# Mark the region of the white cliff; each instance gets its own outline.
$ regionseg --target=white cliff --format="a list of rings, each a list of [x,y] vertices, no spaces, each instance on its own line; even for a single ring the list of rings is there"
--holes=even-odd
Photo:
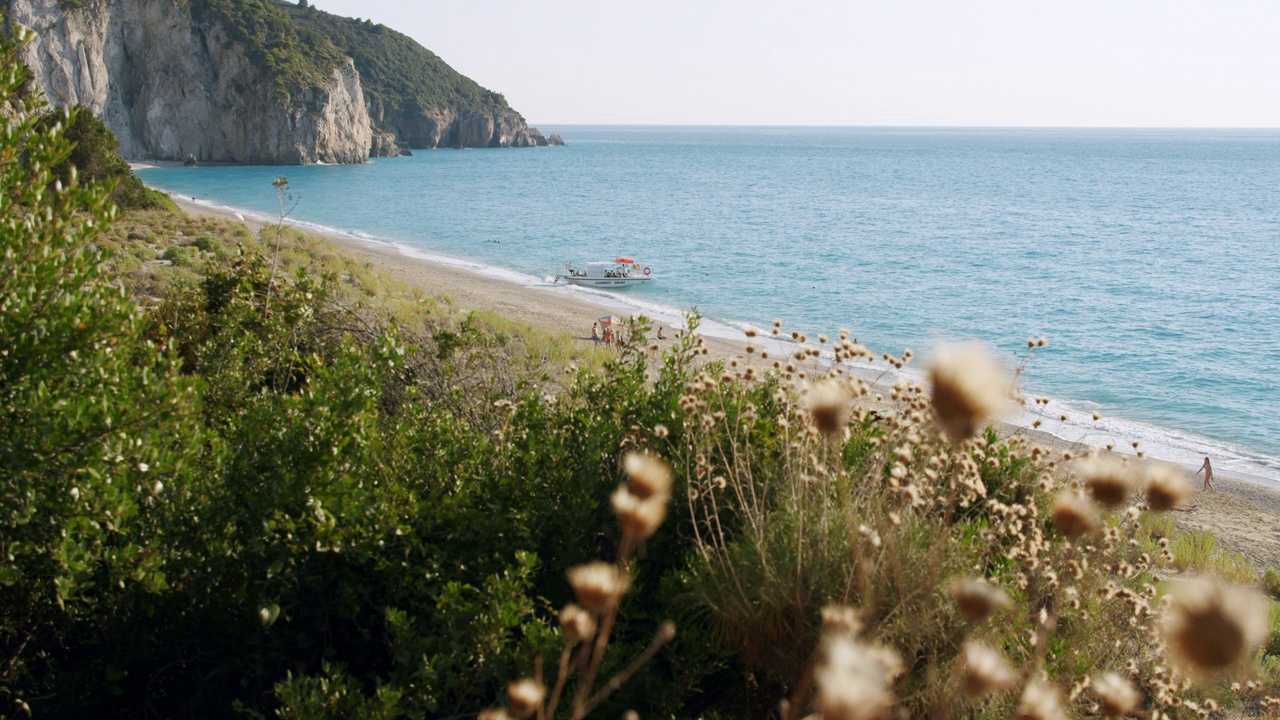
[[[373,137],[358,72],[349,60],[338,64],[325,88],[289,94],[275,87],[262,68],[254,66],[240,43],[231,42],[219,25],[197,23],[177,0],[85,0],[79,9],[64,9],[58,0],[8,0],[7,21],[32,29],[37,36],[23,54],[50,102],[57,107],[79,104],[89,107],[119,136],[121,153],[129,159],[185,159],[189,154],[201,161],[275,164],[364,162],[368,157]]]

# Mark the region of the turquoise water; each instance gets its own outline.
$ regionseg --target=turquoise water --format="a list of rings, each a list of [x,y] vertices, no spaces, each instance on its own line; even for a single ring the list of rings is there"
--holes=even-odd
[[[926,350],[943,339],[981,338],[1014,364],[1031,336],[1047,336],[1052,344],[1026,366],[1026,390],[1053,397],[1042,429],[1091,442],[1140,440],[1151,454],[1189,463],[1208,453],[1220,468],[1280,481],[1280,131],[592,127],[558,127],[569,146],[523,150],[429,151],[361,166],[161,168],[140,172],[147,183],[207,202],[275,215],[274,177],[286,174],[297,203],[289,218],[400,244],[421,253],[470,261],[526,284],[543,284],[568,263],[629,254],[653,268],[660,281],[619,297],[662,318],[692,306],[728,327],[782,321],[812,336],[845,328],[876,351]]]

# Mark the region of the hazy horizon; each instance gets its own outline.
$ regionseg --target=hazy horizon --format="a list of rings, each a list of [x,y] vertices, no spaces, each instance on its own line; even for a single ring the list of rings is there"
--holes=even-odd
[[[1036,5],[1007,0],[961,5],[935,0],[908,0],[891,4],[810,0],[799,6],[752,1],[707,0],[697,3],[657,0],[643,6],[617,6],[580,0],[553,0],[534,11],[509,0],[434,6],[379,0],[314,0],[315,7],[341,15],[371,19],[413,37],[463,74],[500,93],[533,124],[598,124],[750,126],[1220,128],[1280,128],[1280,95],[1273,78],[1280,56],[1273,29],[1280,25],[1280,6],[1254,0],[1219,3],[1143,0],[1125,2],[1048,0]]]

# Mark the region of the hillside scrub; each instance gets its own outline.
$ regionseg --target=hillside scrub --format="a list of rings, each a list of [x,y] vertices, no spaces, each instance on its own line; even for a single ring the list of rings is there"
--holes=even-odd
[[[193,18],[199,22],[210,22],[220,24],[231,37],[245,45],[250,57],[269,72],[274,84],[273,91],[285,98],[310,90],[322,90],[327,86],[333,71],[344,59],[344,55],[326,36],[296,26],[285,7],[292,4],[269,0],[188,0]]]
[[[54,179],[69,186],[73,169],[82,183],[101,183],[109,189],[109,200],[121,210],[141,210],[150,209],[176,211],[176,206],[166,194],[146,187],[117,152],[119,141],[111,130],[87,108],[80,106],[69,109],[48,111],[40,118],[41,128],[48,128],[59,123],[63,128],[63,136],[73,145],[70,154],[51,169]]]
[[[191,11],[196,21],[217,23],[247,48],[251,58],[269,71],[277,92],[289,96],[311,89],[324,89],[335,66],[347,57],[354,59],[368,104],[393,112],[412,113],[439,107],[458,107],[483,112],[510,112],[503,95],[487,90],[461,74],[411,38],[383,25],[337,16],[309,6],[273,0],[190,0]]]
[[[554,341],[391,282],[322,241],[287,229],[255,237],[240,225],[149,210],[116,218],[99,183],[54,183],[52,171],[72,150],[60,127],[23,120],[1,129],[0,288],[0,711],[6,715],[160,717],[406,718],[545,713],[558,658],[607,620],[609,638],[586,671],[567,665],[570,681],[630,675],[593,715],[826,718],[1122,716],[1203,717],[1272,707],[1280,645],[1260,593],[1218,580],[1176,583],[1175,554],[1151,508],[1176,504],[1182,489],[1161,467],[1132,459],[1095,467],[990,432],[982,409],[1016,391],[1014,379],[968,348],[932,369],[930,386],[895,385],[893,411],[871,412],[869,385],[818,362],[804,337],[767,373],[707,362],[695,319],[665,350],[645,345],[642,320],[618,354],[588,347],[549,353]],[[584,595],[579,567],[617,557],[615,593],[599,604]],[[637,455],[670,470],[659,491],[638,482]],[[567,690],[559,717],[584,714],[590,704]],[[844,336],[830,344],[843,359],[868,352]],[[9,100],[20,78],[6,61],[0,102]],[[680,631],[646,656],[668,618]],[[561,624],[570,602],[590,616]],[[996,378],[995,388],[971,386],[972,377]],[[632,674],[631,659],[652,657]]]

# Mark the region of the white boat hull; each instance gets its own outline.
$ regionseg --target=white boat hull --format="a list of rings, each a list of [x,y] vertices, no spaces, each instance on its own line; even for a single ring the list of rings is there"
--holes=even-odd
[[[643,284],[653,281],[652,276],[613,278],[598,278],[574,276],[559,276],[568,282],[580,286],[598,288],[617,288]]]

